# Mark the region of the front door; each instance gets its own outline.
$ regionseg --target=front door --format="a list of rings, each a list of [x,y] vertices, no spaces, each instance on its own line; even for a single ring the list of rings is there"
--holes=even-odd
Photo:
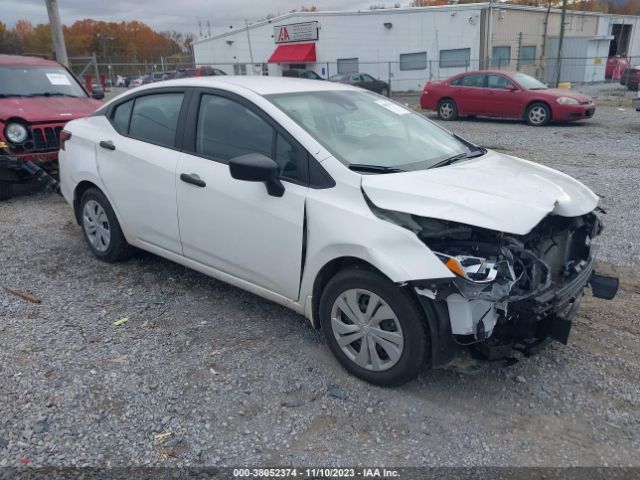
[[[187,151],[180,156],[176,176],[178,212],[183,250],[186,257],[294,300],[298,299],[303,243],[304,206],[308,187],[299,180],[304,169],[299,166],[306,153],[258,109],[241,101],[230,94],[202,92],[191,114],[197,117],[192,138],[186,139]],[[280,165],[285,192],[281,198],[269,195],[264,184],[237,180],[231,177],[227,163],[230,158],[256,151],[275,159]],[[182,175],[188,175],[202,182],[198,185],[181,180]]]
[[[483,102],[483,110],[485,115],[497,117],[521,117],[524,109],[524,96],[522,91],[509,79],[503,75],[493,74],[488,76],[487,86]]]

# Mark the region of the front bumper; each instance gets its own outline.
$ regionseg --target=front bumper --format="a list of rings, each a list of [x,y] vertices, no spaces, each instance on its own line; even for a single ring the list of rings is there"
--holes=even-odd
[[[557,104],[553,106],[553,110],[552,117],[553,121],[571,121],[591,118],[595,112],[595,106],[592,102],[591,104],[567,105]]]
[[[57,174],[57,161],[44,163],[39,161],[26,160],[20,157],[5,154],[0,150],[0,181],[8,181],[12,183],[20,183],[35,180],[42,184],[46,191],[57,191],[59,186],[59,181],[51,174]]]

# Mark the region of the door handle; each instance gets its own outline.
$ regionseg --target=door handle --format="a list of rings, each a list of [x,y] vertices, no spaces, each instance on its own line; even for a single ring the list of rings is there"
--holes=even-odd
[[[201,188],[206,186],[206,182],[201,179],[197,174],[188,174],[182,173],[180,176],[181,181],[194,185]]]
[[[110,150],[115,150],[116,148],[112,141],[104,141],[104,140],[99,142],[100,147]]]

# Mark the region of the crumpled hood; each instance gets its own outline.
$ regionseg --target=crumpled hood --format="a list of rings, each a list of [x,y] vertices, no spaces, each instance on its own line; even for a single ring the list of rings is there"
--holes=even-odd
[[[102,102],[89,98],[53,97],[35,97],[31,98],[17,97],[8,97],[10,98],[0,99],[0,120],[6,120],[10,118],[20,118],[30,123],[35,122],[57,122],[66,121],[87,116],[102,106]]]
[[[595,209],[599,199],[590,189],[571,177],[550,168],[517,158],[490,151],[486,155],[475,159],[433,169],[392,174],[362,175],[362,188],[371,201],[379,208],[461,223],[498,231],[521,235],[528,233],[545,217],[551,213],[568,217],[583,215]]]

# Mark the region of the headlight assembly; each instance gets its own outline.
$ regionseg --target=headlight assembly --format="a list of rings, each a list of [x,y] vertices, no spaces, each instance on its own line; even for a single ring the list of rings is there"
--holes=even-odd
[[[557,99],[557,103],[559,104],[568,105],[578,105],[579,103],[576,99],[568,97],[561,97]]]
[[[494,281],[499,273],[497,261],[474,256],[462,255],[451,256],[438,252],[434,252],[440,259],[452,272],[458,276],[475,283],[489,283]]]
[[[21,144],[28,138],[28,133],[27,129],[23,124],[12,122],[7,125],[4,132],[5,138],[14,144]]]

